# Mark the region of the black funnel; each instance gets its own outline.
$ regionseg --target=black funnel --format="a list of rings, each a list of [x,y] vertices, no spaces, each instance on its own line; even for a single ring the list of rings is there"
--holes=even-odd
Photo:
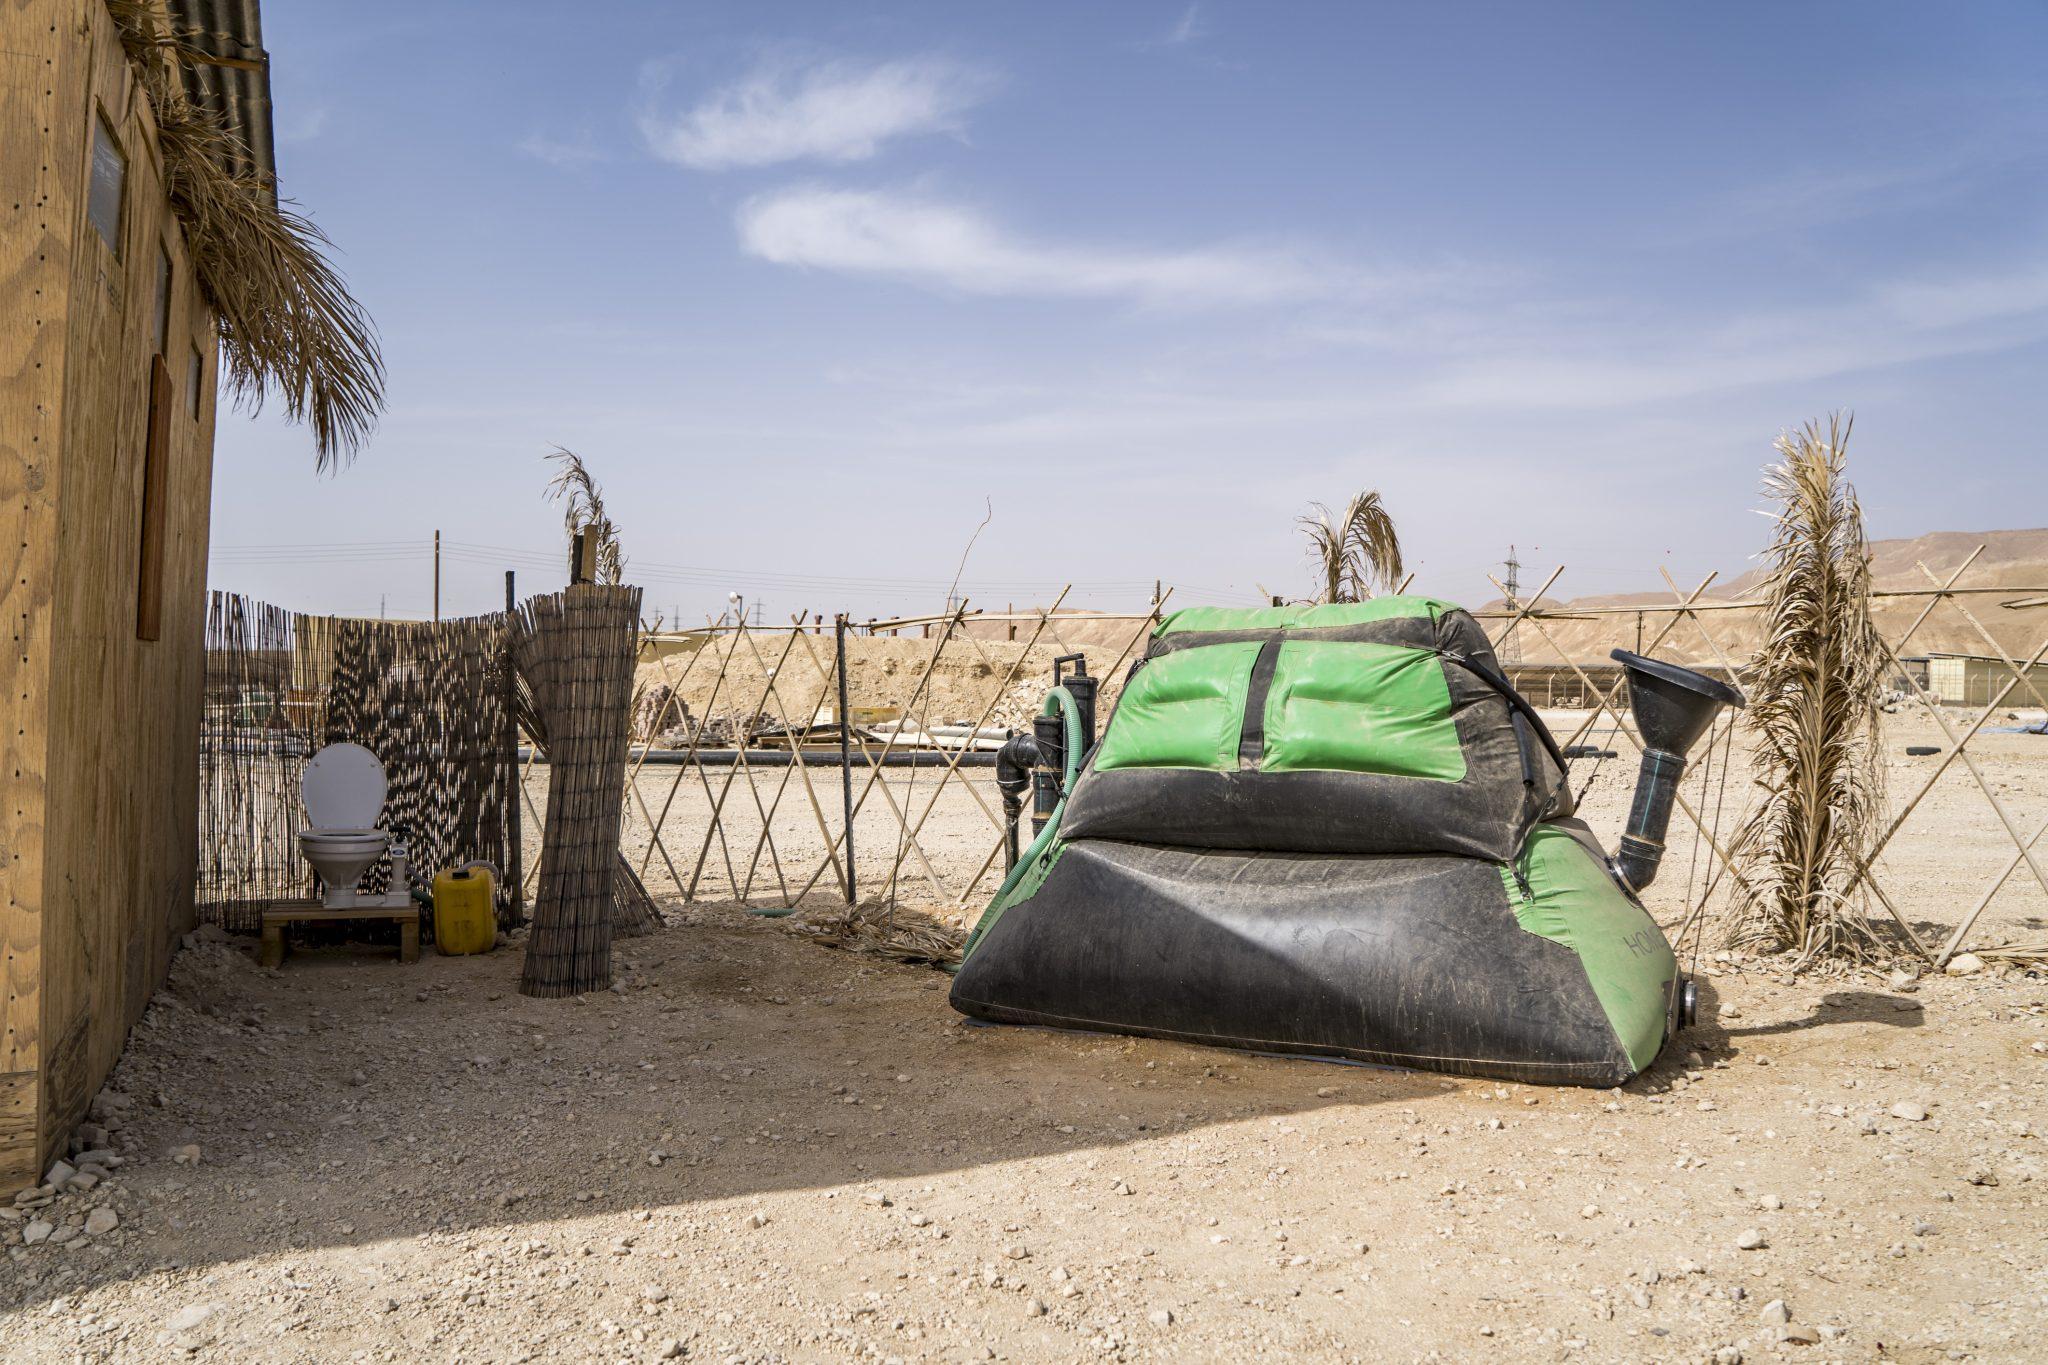
[[[1638,892],[1649,885],[1657,873],[1679,780],[1686,768],[1686,754],[1724,706],[1743,707],[1746,699],[1737,688],[1698,672],[1616,648],[1610,656],[1623,665],[1629,688],[1631,709],[1645,747],[1628,822],[1613,867],[1630,890]]]

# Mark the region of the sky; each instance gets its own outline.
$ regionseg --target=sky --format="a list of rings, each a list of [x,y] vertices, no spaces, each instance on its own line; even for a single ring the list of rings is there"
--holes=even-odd
[[[479,612],[565,580],[561,509],[544,498],[554,446],[577,450],[599,478],[649,614],[698,624],[738,593],[761,619],[939,610],[955,580],[973,608],[1042,603],[1142,611],[1160,580],[1181,606],[1311,592],[1300,513],[1376,487],[1396,518],[1417,591],[1478,603],[1513,545],[1526,587],[1562,563],[1556,594],[1612,593],[1743,572],[1766,537],[1759,477],[1779,433],[1841,409],[1856,416],[1849,462],[1874,538],[2048,524],[2041,434],[2048,425],[2048,11],[2037,4],[1096,4],[584,3],[265,0],[281,190],[319,223],[383,339],[389,410],[351,464],[327,476],[278,404],[219,420],[210,583],[302,610],[419,618],[432,612],[434,532],[443,535],[442,613]]]

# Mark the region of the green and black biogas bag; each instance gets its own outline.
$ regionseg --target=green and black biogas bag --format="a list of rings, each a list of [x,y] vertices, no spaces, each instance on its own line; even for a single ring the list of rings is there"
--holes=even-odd
[[[1027,768],[1035,769],[1042,826],[974,930],[950,997],[957,1010],[986,1020],[1102,1030],[1548,1083],[1616,1085],[1646,1068],[1685,1015],[1691,997],[1667,940],[1635,896],[1654,871],[1684,754],[1722,704],[1741,704],[1733,688],[1671,665],[1622,654],[1648,751],[1621,859],[1611,860],[1572,811],[1565,762],[1542,720],[1502,676],[1484,631],[1465,611],[1431,598],[1396,596],[1330,606],[1184,610],[1164,620],[1129,678],[1099,744],[1092,744],[1093,682],[1054,689],[1035,738],[1013,740],[997,770],[1014,821]]]

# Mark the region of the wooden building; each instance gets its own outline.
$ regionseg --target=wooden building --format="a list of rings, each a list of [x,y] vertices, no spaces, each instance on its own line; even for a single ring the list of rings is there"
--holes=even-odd
[[[165,975],[177,935],[190,924],[196,840],[196,763],[218,342],[217,323],[166,188],[166,166],[151,101],[108,0],[0,0],[0,269],[0,605],[6,746],[0,786],[0,1193],[35,1181],[78,1122],[119,1055],[128,1031]],[[260,59],[253,0],[158,0],[150,13],[174,27],[202,8]],[[232,85],[193,94],[268,125],[267,70],[248,55],[231,58]]]

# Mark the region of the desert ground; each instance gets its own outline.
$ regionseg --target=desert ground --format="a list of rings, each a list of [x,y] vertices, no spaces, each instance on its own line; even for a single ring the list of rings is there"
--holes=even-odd
[[[616,988],[575,1002],[518,996],[519,947],[404,966],[371,946],[296,951],[277,972],[258,969],[250,943],[207,928],[193,935],[96,1108],[99,1180],[5,1212],[0,1357],[12,1360],[743,1361],[2036,1359],[2048,1311],[2048,979],[2015,966],[1933,978],[1881,968],[1800,977],[1687,936],[1703,980],[1703,1017],[1646,1076],[1618,1091],[1545,1089],[1101,1036],[969,1025],[950,1011],[941,970],[820,946],[793,919],[758,918],[707,881],[689,903],[657,875],[669,927],[619,946]],[[1885,862],[1886,886],[1925,938],[1956,922],[2013,850],[1970,776],[1956,764],[1916,813]],[[2029,833],[2048,813],[2048,736],[1993,734],[1972,745],[1982,772]],[[993,846],[995,828],[964,789],[947,789],[919,839],[955,894]],[[2023,869],[1984,914],[1983,941],[2043,941],[2048,900]],[[1707,863],[1678,837],[1651,906],[1675,932]],[[1911,795],[1930,761],[1902,751],[1936,736],[1932,722],[1902,714],[1885,735],[1895,800]],[[1592,780],[1586,817],[1611,839],[1634,775],[1626,742]],[[860,819],[864,883],[879,891],[893,857],[893,821],[878,799]],[[714,799],[692,778],[678,787],[668,827],[693,857]],[[824,840],[799,806],[775,821],[782,861],[815,866]],[[964,921],[921,876],[905,877],[900,914]],[[1747,772],[1739,757],[1721,802],[1724,829],[1737,819]],[[935,790],[931,775],[891,775],[904,807]],[[1719,780],[1700,770],[1688,795],[1710,816]],[[651,806],[674,777],[642,773]]]

